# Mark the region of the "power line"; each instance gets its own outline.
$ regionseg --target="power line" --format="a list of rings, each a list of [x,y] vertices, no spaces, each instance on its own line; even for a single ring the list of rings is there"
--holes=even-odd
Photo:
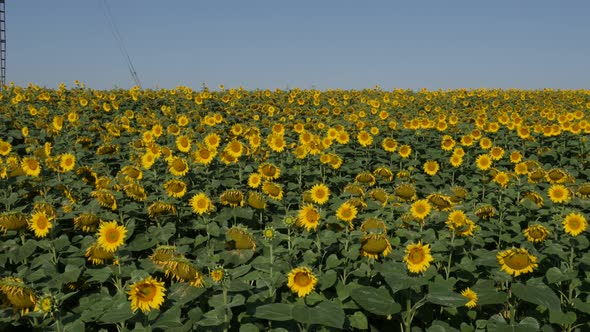
[[[106,0],[102,0],[103,8],[104,13],[112,33],[118,45],[120,51],[127,63],[129,70],[134,81],[137,86],[142,87],[137,73],[125,46],[123,39],[118,29],[110,8]]]

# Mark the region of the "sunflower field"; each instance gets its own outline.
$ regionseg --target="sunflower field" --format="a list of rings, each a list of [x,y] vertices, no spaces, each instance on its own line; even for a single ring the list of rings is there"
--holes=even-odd
[[[192,88],[93,90],[78,82],[73,87],[6,86],[0,94],[0,331],[29,331],[330,331],[339,330],[402,331],[589,331],[590,325],[590,243],[586,234],[590,215],[590,92],[585,90],[381,90],[261,90]]]

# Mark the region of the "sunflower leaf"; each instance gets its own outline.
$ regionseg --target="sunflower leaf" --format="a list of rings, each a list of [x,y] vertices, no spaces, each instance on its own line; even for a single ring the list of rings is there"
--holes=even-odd
[[[561,311],[560,302],[559,297],[555,294],[553,290],[539,281],[532,279],[525,285],[519,283],[513,284],[511,289],[514,295],[524,301],[530,302],[547,308],[554,311]]]
[[[378,289],[368,286],[362,286],[351,291],[351,296],[357,304],[358,304],[363,308],[368,311],[375,314],[385,316],[397,313],[401,310],[401,305],[395,302],[386,288],[382,287]]]
[[[262,319],[280,321],[287,321],[293,319],[291,312],[293,306],[289,304],[279,303],[275,303],[273,304],[269,304],[260,306],[255,309],[254,317]]]

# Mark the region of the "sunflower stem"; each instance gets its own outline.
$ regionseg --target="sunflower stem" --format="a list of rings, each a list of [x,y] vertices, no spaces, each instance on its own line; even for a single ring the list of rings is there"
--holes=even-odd
[[[446,278],[444,279],[448,280],[450,276],[451,265],[454,247],[455,232],[453,230],[451,233],[451,239],[450,246],[451,248],[449,252],[449,257],[447,265],[446,274]]]
[[[224,321],[225,325],[224,327],[224,331],[228,331],[229,322],[228,319],[229,319],[228,314],[228,310],[230,310],[228,307],[228,299],[227,288],[224,282],[222,290],[223,290],[224,312]]]
[[[319,268],[320,273],[322,273],[322,252],[320,236],[319,231],[316,231],[316,244],[318,251],[318,256],[320,259],[319,266],[318,270]]]

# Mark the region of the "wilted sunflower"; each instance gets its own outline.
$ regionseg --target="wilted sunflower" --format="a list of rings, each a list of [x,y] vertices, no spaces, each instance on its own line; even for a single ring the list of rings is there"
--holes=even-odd
[[[115,252],[119,247],[123,245],[127,231],[126,227],[118,224],[115,220],[110,222],[101,222],[99,227],[97,236],[98,236],[97,242],[101,247],[107,251],[111,252]]]
[[[468,308],[471,309],[477,306],[478,297],[476,292],[475,292],[469,288],[467,288],[461,292],[461,295],[467,298],[468,300],[468,302],[464,305]]]
[[[386,205],[389,199],[389,195],[385,189],[381,188],[375,188],[369,192],[369,197],[374,200],[379,202],[382,206]]]
[[[239,250],[246,249],[255,250],[256,246],[256,243],[254,239],[251,234],[245,227],[239,225],[231,227],[227,232],[226,236],[231,240],[227,242],[228,247],[233,250]]]
[[[313,205],[307,204],[300,209],[297,216],[296,220],[297,226],[302,227],[308,230],[308,231],[315,230],[319,225],[320,216],[319,212],[315,209]]]
[[[184,256],[180,255],[175,255],[164,261],[159,264],[164,270],[166,276],[180,282],[187,282],[191,285],[198,288],[204,287],[204,275],[189,262]]]
[[[36,177],[40,175],[41,170],[41,166],[39,162],[36,158],[30,157],[26,157],[22,159],[21,163],[21,167],[25,175],[33,177]]]
[[[549,235],[550,233],[548,228],[542,225],[533,225],[528,227],[523,231],[523,232],[528,241],[532,243],[542,243]]]
[[[432,160],[428,160],[423,166],[424,172],[429,175],[432,176],[436,175],[440,168],[440,167],[437,161]]]
[[[184,158],[178,157],[173,157],[169,162],[169,170],[172,175],[177,176],[182,176],[186,175],[189,171],[189,166],[187,162]]]
[[[126,293],[130,296],[128,298],[131,302],[131,308],[134,313],[139,309],[145,314],[154,309],[159,309],[164,301],[166,290],[163,283],[150,276],[143,280],[135,283],[130,286],[130,290]]]
[[[590,182],[582,184],[578,187],[578,188],[576,192],[577,195],[582,198],[590,198]]]
[[[586,219],[584,215],[580,213],[574,212],[570,212],[565,218],[562,223],[563,226],[566,233],[573,236],[577,236],[586,230],[588,224]]]
[[[562,184],[568,181],[569,177],[570,177],[567,173],[560,169],[556,168],[549,170],[545,175],[547,182],[551,183],[552,184]]]
[[[86,250],[85,255],[88,261],[95,265],[106,263],[106,261],[115,260],[114,252],[108,251],[96,242],[95,242]]]
[[[421,273],[427,270],[433,260],[433,258],[430,252],[430,245],[428,244],[423,245],[421,240],[417,243],[412,243],[406,246],[406,254],[403,260],[406,264],[408,269],[411,273]]]
[[[392,250],[392,247],[390,243],[385,234],[367,234],[362,237],[361,242],[360,255],[373,259],[378,259],[380,254],[383,258],[384,257],[388,256]]]
[[[26,314],[31,310],[34,309],[38,301],[38,298],[33,289],[27,286],[20,278],[10,277],[5,277],[0,280],[0,300],[5,304],[11,307],[15,313],[16,312],[20,311],[22,316]]]
[[[400,200],[406,202],[410,202],[416,199],[416,190],[414,186],[412,184],[408,183],[400,183],[394,190],[396,197]]]
[[[376,218],[372,217],[368,217],[370,218],[365,219],[361,225],[360,228],[361,231],[367,234],[371,233],[374,234],[384,234],[388,231],[387,230],[386,226],[383,220]]]
[[[373,174],[378,175],[387,181],[391,181],[394,179],[394,175],[392,171],[389,168],[385,167],[378,167],[378,168],[374,170]]]
[[[131,198],[137,201],[144,201],[147,197],[144,187],[137,183],[131,183],[129,184],[124,186],[124,190],[126,195]]]
[[[232,207],[243,206],[244,202],[244,195],[240,190],[236,189],[226,189],[220,196],[220,200],[221,204],[226,205],[228,205]]]
[[[278,179],[279,175],[280,176],[281,172],[279,167],[273,164],[269,163],[264,163],[260,165],[259,164],[258,171],[262,177],[269,180],[273,180]]]
[[[372,186],[375,185],[376,181],[374,175],[369,172],[362,172],[355,176],[355,182],[361,183],[368,186]]]
[[[310,190],[311,198],[314,203],[321,205],[325,204],[329,200],[330,194],[330,190],[325,184],[321,183],[319,184],[315,184]]]
[[[416,201],[411,205],[410,210],[414,218],[418,219],[418,220],[422,221],[430,214],[431,210],[431,206],[428,201],[429,200],[423,199],[421,200]]]
[[[524,274],[532,272],[538,265],[536,262],[538,258],[529,253],[527,249],[521,248],[513,248],[498,253],[497,256],[498,261],[501,266],[501,270],[515,277],[519,276],[520,274]]]
[[[28,225],[27,215],[21,212],[6,212],[1,214],[0,215],[0,231],[3,231],[5,233],[10,230],[14,230],[15,231],[23,229],[27,227]]]
[[[531,172],[529,167],[528,179],[528,182],[531,183],[538,183],[545,178],[545,172],[543,169],[539,168]]]
[[[344,187],[344,192],[348,193],[354,196],[359,196],[363,198],[365,197],[365,193],[363,187],[359,185],[355,184],[349,184]]]
[[[542,207],[544,204],[544,198],[539,194],[535,192],[531,191],[527,191],[522,194],[522,197],[519,203],[521,203],[526,199],[530,200],[531,201],[539,207]]]
[[[283,191],[282,187],[278,184],[270,181],[265,181],[262,186],[262,192],[267,195],[271,198],[278,201],[282,200],[283,196]]]
[[[172,204],[159,201],[157,201],[153,203],[148,207],[148,216],[151,218],[155,218],[162,215],[169,214],[176,214],[176,207]]]
[[[486,204],[481,206],[475,211],[475,215],[482,219],[486,220],[492,217],[496,214],[496,210],[492,205]]]
[[[427,198],[428,202],[438,211],[447,211],[451,209],[453,205],[453,203],[450,197],[442,194],[438,194],[434,193],[427,196]]]
[[[304,297],[311,293],[314,290],[317,283],[317,279],[310,269],[307,267],[298,267],[291,270],[288,275],[288,281],[287,285],[293,293],[297,293],[298,297]]]
[[[71,171],[75,168],[76,158],[73,154],[67,153],[65,154],[60,155],[60,168],[62,172],[67,172]]]
[[[207,214],[213,211],[214,207],[212,202],[208,196],[204,192],[200,192],[192,196],[193,197],[189,200],[189,204],[193,212],[199,215]]]
[[[260,193],[252,191],[249,191],[247,201],[249,206],[256,209],[262,210],[266,208],[266,201],[264,197]]]
[[[99,217],[93,214],[89,213],[83,213],[73,219],[75,228],[80,229],[84,232],[93,232],[97,229],[99,224],[101,221]]]
[[[102,190],[91,191],[90,196],[94,198],[98,201],[101,206],[111,208],[111,210],[116,210],[117,208],[117,202],[115,197],[113,193],[109,190],[104,190],[100,189]]]
[[[52,222],[51,222],[53,218],[49,216],[43,211],[38,211],[33,214],[29,222],[29,229],[34,231],[36,237],[43,238],[48,235],[50,230],[53,226]]]
[[[167,192],[168,196],[176,198],[181,198],[186,194],[187,188],[187,184],[181,180],[171,179],[164,183],[164,188]]]
[[[556,184],[551,186],[548,190],[548,195],[551,201],[556,204],[560,203],[564,203],[570,200],[572,195],[571,196],[571,191],[566,187],[562,185]]]

